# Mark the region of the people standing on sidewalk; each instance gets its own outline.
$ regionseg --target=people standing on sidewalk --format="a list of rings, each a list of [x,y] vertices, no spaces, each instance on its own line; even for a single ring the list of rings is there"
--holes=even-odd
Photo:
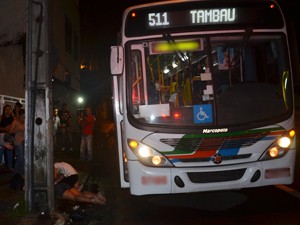
[[[65,199],[79,202],[96,204],[97,205],[105,205],[106,201],[106,199],[101,192],[95,193],[90,192],[86,191],[81,191],[80,184],[79,186],[78,177],[79,179],[78,173],[75,168],[71,165],[65,162],[58,162],[54,163],[54,186],[55,194]]]
[[[22,109],[23,105],[18,101],[17,101],[14,106],[13,111],[13,116],[16,118],[18,118],[19,114],[19,111]]]
[[[3,151],[1,150],[6,149],[8,151],[13,151],[14,147],[13,142],[12,144],[9,140],[8,141],[6,137],[7,133],[0,133],[0,151]]]
[[[9,105],[5,105],[3,109],[3,112],[1,116],[0,117],[0,133],[4,133],[8,134],[10,128],[13,121],[14,121],[14,117],[12,111],[12,107]],[[11,171],[13,171],[13,163],[14,149],[12,150],[6,148],[2,146],[2,148],[0,145],[0,161],[1,163],[4,155],[5,167]],[[9,137],[9,135],[4,136],[7,137]]]
[[[68,150],[73,151],[72,145],[72,141],[71,122],[71,114],[68,108],[68,107],[67,103],[63,103],[62,106],[62,108],[59,113],[60,122],[61,126],[60,125],[61,130],[62,140],[62,146],[61,151],[65,151],[66,149],[70,149]]]
[[[54,150],[57,146],[57,141],[58,129],[59,129],[61,125],[59,116],[58,115],[58,111],[59,111],[57,107],[54,107],[53,112],[53,119],[52,117],[53,123],[53,144]]]
[[[9,142],[8,143],[5,137],[6,133],[0,133],[0,147],[4,147],[10,150],[13,150],[14,146],[13,143]]]
[[[25,111],[24,109],[20,109],[18,113],[18,118],[13,121],[9,130],[9,134],[13,135],[14,137],[14,142],[16,158],[17,158],[16,161],[14,169],[14,173],[17,173],[24,177],[24,150],[25,130]]]
[[[25,166],[24,150],[25,134],[25,110],[21,108],[18,112],[18,117],[13,121],[9,130],[9,134],[13,136],[14,138],[14,146],[16,159],[14,169],[14,175],[11,182],[11,185],[13,189],[17,189],[17,187],[13,186],[16,184],[17,180],[20,180],[20,187],[18,188],[23,188],[24,191],[24,186]]]
[[[9,140],[8,141],[6,137],[7,133],[0,133],[0,151],[13,151],[14,149],[14,147],[13,142],[12,144]],[[5,168],[5,165],[1,165],[1,170],[4,169],[6,170],[8,168]],[[3,158],[3,153],[2,156]],[[11,171],[10,169],[9,171]]]
[[[93,147],[92,149],[93,139],[93,132],[96,119],[97,118],[93,115],[91,106],[86,106],[85,108],[85,112],[84,116],[79,115],[78,119],[78,123],[81,128],[81,134],[80,153],[80,160],[83,161],[91,161],[92,159],[92,153]]]

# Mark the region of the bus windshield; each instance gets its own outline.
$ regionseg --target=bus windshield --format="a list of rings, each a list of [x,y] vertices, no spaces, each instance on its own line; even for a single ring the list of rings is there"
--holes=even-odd
[[[126,45],[126,50],[131,53],[127,79],[128,110],[134,122],[165,126],[187,126],[205,127],[209,126],[216,127],[246,125],[261,125],[277,118],[288,115],[292,112],[292,87],[286,43],[283,35],[279,33],[258,33],[247,32],[231,35],[209,35],[194,37],[174,37],[170,35],[164,35],[162,39],[131,42]]]

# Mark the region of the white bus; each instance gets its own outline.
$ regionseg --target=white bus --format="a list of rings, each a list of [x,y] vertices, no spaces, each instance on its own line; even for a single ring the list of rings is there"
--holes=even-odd
[[[293,183],[296,152],[292,68],[286,23],[280,6],[274,1],[225,1],[193,1],[166,1],[133,6],[124,11],[118,46],[111,46],[111,66],[113,93],[113,103],[116,127],[121,188],[130,188],[131,195],[167,194],[186,193],[248,188],[279,184],[289,184]]]

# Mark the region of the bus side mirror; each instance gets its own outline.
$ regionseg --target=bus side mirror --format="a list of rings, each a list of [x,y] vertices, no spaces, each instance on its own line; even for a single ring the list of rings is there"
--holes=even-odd
[[[110,66],[111,74],[114,75],[119,75],[123,73],[124,63],[123,58],[123,48],[120,46],[112,46],[111,49],[110,62]]]

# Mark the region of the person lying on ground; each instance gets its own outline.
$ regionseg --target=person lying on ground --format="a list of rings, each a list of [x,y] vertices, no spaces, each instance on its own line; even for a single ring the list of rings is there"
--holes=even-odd
[[[106,199],[101,192],[95,193],[90,192],[86,191],[81,191],[81,187],[78,181],[79,176],[75,168],[73,167],[69,164],[65,162],[58,162],[54,163],[54,186],[55,194],[58,196],[62,197],[64,199],[79,202],[86,203],[90,203],[98,205],[105,205],[106,201]]]

